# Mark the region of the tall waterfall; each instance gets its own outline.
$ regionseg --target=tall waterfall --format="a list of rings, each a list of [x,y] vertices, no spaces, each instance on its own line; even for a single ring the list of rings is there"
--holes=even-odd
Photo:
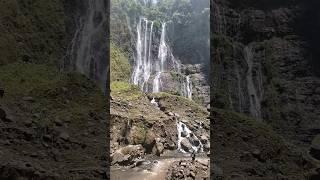
[[[156,93],[162,91],[165,84],[162,80],[164,73],[168,73],[170,71],[174,71],[177,73],[181,74],[181,65],[180,61],[176,59],[172,53],[170,48],[166,41],[167,37],[166,32],[166,27],[167,23],[163,22],[161,25],[161,29],[160,40],[159,44],[156,44],[157,41],[153,41],[157,38],[157,31],[154,31],[154,22],[147,19],[148,18],[140,17],[138,23],[136,27],[136,40],[135,44],[136,50],[134,59],[134,63],[133,72],[131,78],[132,83],[139,86],[142,91],[147,92],[151,92]],[[191,80],[189,76],[185,76],[181,75],[185,78],[182,82],[178,82],[183,86],[181,89],[181,93],[182,95],[191,99],[192,97],[192,93]],[[156,55],[154,50],[152,50],[157,47],[159,48]]]
[[[151,64],[152,62],[152,44],[153,30],[153,26],[154,22],[150,21],[145,18],[140,18],[137,27],[137,31],[136,50],[135,65],[134,70],[132,76],[132,82],[135,84],[140,86],[142,90],[144,90],[148,88],[148,83],[147,83],[150,77],[152,70]]]
[[[257,118],[261,118],[261,106],[260,97],[259,97],[254,83],[253,70],[253,58],[252,47],[248,46],[246,46],[244,50],[245,59],[247,63],[248,67],[247,76],[247,87],[249,96],[250,104],[250,113],[253,117]]]
[[[158,61],[158,64],[155,66],[160,67],[156,69],[156,75],[153,84],[153,93],[160,92],[161,87],[160,76],[161,78],[161,73],[166,70],[166,68],[165,66],[167,65],[166,60],[167,60],[168,50],[167,45],[165,41],[166,29],[165,31],[166,25],[166,23],[163,23],[162,26],[162,28],[160,42],[158,54],[158,58],[160,61],[160,62]]]
[[[102,87],[105,91],[106,86],[108,67],[107,68],[108,54],[108,42],[107,40],[108,34],[105,29],[107,28],[108,13],[107,2],[104,0],[87,0],[88,6],[84,14],[80,18],[78,25],[64,61],[63,68],[68,68],[77,71],[98,82]]]

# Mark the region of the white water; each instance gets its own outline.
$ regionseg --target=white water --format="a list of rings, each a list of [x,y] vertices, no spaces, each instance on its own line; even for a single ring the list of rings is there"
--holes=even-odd
[[[193,132],[182,122],[177,122],[178,141],[177,143],[178,145],[178,150],[184,153],[192,153],[192,151],[193,151],[198,153],[203,152],[203,144],[201,142]],[[189,148],[189,152],[187,152],[181,148],[181,142],[183,138],[185,138],[189,140],[189,141],[192,145],[192,150],[190,149]],[[194,138],[192,139],[199,141],[199,145],[197,146],[195,146],[192,142],[191,138],[191,134],[193,134]],[[184,137],[181,135],[184,134]]]
[[[260,119],[261,117],[261,104],[260,99],[256,90],[256,88],[254,84],[253,75],[253,58],[252,47],[248,46],[246,46],[244,50],[245,59],[247,63],[248,67],[247,78],[247,87],[249,96],[250,104],[250,114],[254,117]]]
[[[188,76],[190,75],[186,76],[186,80],[187,84],[186,82],[187,86],[187,97],[190,99],[192,99],[192,85],[190,80],[190,76]]]
[[[108,58],[106,53],[107,49],[107,34],[103,34],[105,31],[104,24],[107,20],[107,10],[104,0],[88,0],[88,7],[85,14],[81,17],[76,31],[75,32],[69,48],[67,53],[65,61],[69,61],[68,65],[73,67],[70,69],[75,70],[100,83],[100,84],[105,90],[106,86],[107,70],[108,72],[107,62]],[[97,21],[97,15],[102,18]],[[105,40],[100,37],[106,37]],[[105,41],[105,43],[102,42]]]
[[[158,45],[158,50],[157,54],[154,53],[153,48],[156,41],[154,42],[156,35],[156,31],[154,31],[154,22],[140,16],[136,29],[136,52],[135,54],[133,72],[131,78],[132,83],[139,86],[142,91],[147,92],[151,92],[155,93],[160,92],[164,90],[163,86],[166,85],[162,81],[164,74],[170,71],[174,71],[179,74],[181,74],[181,65],[180,61],[175,58],[170,49],[166,41],[167,37],[166,32],[166,22],[162,23],[161,30],[160,41]],[[192,100],[192,84],[190,76],[181,75],[185,78],[181,82],[177,82],[182,86],[181,90],[181,94],[186,97]]]

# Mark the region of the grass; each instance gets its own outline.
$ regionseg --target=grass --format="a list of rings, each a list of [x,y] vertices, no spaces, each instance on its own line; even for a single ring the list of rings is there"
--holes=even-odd
[[[34,102],[28,104],[26,111],[28,113],[37,114],[37,116],[34,120],[40,124],[38,125],[50,125],[52,121],[57,118],[70,120],[72,122],[86,122],[89,112],[106,112],[106,99],[100,89],[92,82],[84,76],[76,73],[59,73],[56,68],[50,66],[24,63],[14,63],[9,65],[0,66],[0,82],[5,91],[5,97],[4,101],[8,103],[19,104],[24,104],[23,97],[29,96],[33,98]]]
[[[111,82],[111,94],[112,96],[116,96],[122,98],[126,100],[134,100],[140,98],[143,94],[143,93],[139,88],[138,86],[130,84],[131,83],[121,81],[117,81],[115,82]]]

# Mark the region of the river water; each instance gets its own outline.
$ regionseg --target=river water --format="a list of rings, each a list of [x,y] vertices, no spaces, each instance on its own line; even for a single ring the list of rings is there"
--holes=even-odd
[[[191,158],[189,157],[161,157],[152,160],[150,159],[151,162],[158,161],[153,166],[149,166],[149,168],[143,167],[133,167],[135,168],[125,167],[120,168],[112,167],[111,170],[111,180],[165,180],[167,175],[167,172],[171,164],[176,161],[185,160],[191,160]],[[200,157],[196,158],[196,160],[202,163],[208,163],[209,159],[210,158],[204,157]]]

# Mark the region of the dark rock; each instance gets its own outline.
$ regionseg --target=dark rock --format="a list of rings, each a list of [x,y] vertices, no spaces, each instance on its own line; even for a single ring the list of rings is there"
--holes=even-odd
[[[181,140],[181,147],[184,151],[189,152],[191,151],[192,147],[192,145],[188,139],[184,138]]]
[[[4,89],[0,88],[0,98],[3,98],[4,96]]]
[[[64,139],[62,140],[68,141],[70,137],[68,133],[66,132],[61,132],[59,136],[59,138]]]
[[[312,141],[309,153],[310,153],[310,155],[316,159],[320,160],[320,135],[317,135]]]
[[[25,97],[21,98],[25,101],[30,102],[35,102],[34,98],[29,96],[27,97]]]
[[[7,115],[5,111],[1,108],[0,109],[0,119],[2,120],[6,120]]]

